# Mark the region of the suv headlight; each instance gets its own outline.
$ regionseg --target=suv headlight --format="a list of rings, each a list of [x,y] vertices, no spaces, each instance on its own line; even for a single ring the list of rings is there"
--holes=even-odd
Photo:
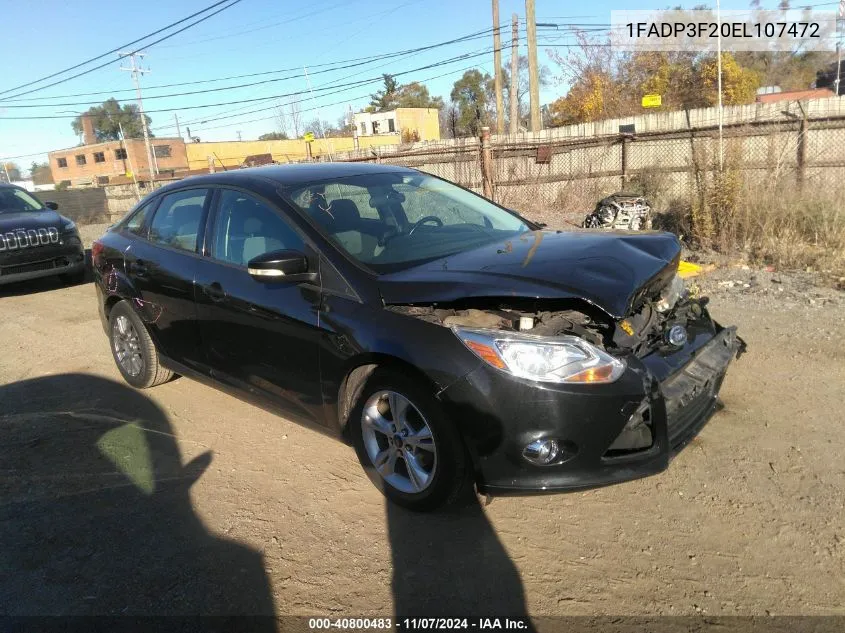
[[[580,338],[567,335],[547,337],[485,329],[454,327],[453,331],[469,350],[489,365],[512,375],[543,382],[562,383],[601,384],[614,382],[625,372],[625,363]]]

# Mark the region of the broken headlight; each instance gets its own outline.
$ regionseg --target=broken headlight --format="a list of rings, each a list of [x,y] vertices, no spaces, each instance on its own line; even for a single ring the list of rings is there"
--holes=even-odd
[[[663,290],[655,306],[658,312],[664,313],[669,311],[674,307],[685,292],[685,284],[682,278],[677,273],[670,283]]]
[[[542,382],[594,384],[611,383],[618,379],[625,370],[624,362],[611,356],[593,345],[579,338],[567,335],[552,337],[547,337],[485,329],[453,327],[455,334],[474,354],[490,365],[509,374]]]

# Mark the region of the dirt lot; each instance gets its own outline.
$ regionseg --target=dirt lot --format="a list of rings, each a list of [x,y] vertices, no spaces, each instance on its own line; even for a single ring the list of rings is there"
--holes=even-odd
[[[443,516],[419,516],[387,506],[361,472],[351,448],[190,380],[182,378],[141,394],[121,383],[98,320],[91,284],[67,288],[50,280],[0,291],[0,614],[262,613],[356,615],[446,612],[558,614],[845,614],[845,324],[840,293],[824,291],[813,301],[797,296],[784,301],[771,278],[754,286],[718,284],[731,276],[713,277],[713,313],[725,323],[737,323],[751,350],[730,371],[722,393],[725,407],[661,476],[578,494],[502,499]]]

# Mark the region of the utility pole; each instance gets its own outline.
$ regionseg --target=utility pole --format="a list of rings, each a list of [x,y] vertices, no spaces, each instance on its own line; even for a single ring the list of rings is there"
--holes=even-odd
[[[717,79],[718,101],[718,138],[719,160],[719,168],[720,174],[723,172],[724,162],[723,124],[722,75],[721,44],[721,25],[720,0],[716,0],[716,6],[717,24],[719,27],[717,35]]]
[[[239,129],[238,131],[236,131],[237,138],[239,142],[242,141],[242,133]]]
[[[526,0],[526,17],[528,52],[529,78],[530,113],[530,123],[531,131],[535,133],[539,132],[542,128],[542,124],[540,115],[539,92],[539,85],[537,51],[536,30],[535,0]]]
[[[10,184],[11,183],[11,179],[9,174],[8,167],[5,161],[3,161],[3,167],[5,172],[6,178],[6,182]]]
[[[509,134],[513,135],[517,134],[519,122],[518,93],[519,74],[518,67],[518,37],[519,31],[517,14],[513,12],[512,19],[511,67],[509,92],[510,110]]]
[[[131,72],[135,84],[140,117],[147,155],[151,185],[155,180],[156,173],[155,163],[149,137],[146,119],[143,108],[142,97],[139,76],[150,72],[150,69],[145,70],[139,67],[136,62],[136,57],[144,58],[145,54],[132,51],[131,53],[119,53],[120,57],[130,57],[132,65],[129,69],[121,66],[120,70]]]
[[[140,190],[138,185],[137,178],[127,146],[125,140],[125,136],[123,131],[122,124],[118,121],[121,145],[126,156],[130,171],[132,175],[136,197],[139,202],[141,199]]]
[[[499,0],[492,0],[493,33],[494,49],[494,84],[497,120],[496,125],[496,130],[499,135],[504,134],[504,109],[502,89],[502,74],[501,51],[500,27],[499,12]]]
[[[326,138],[320,109],[317,105],[317,112],[319,132],[321,137],[325,140]],[[307,67],[303,67],[306,82],[311,98],[314,98],[313,90],[308,73]],[[333,145],[330,141],[328,144],[329,156],[330,160],[333,160]],[[310,144],[308,144],[309,152],[310,155]]]
[[[180,126],[178,118],[178,116],[175,112],[174,115],[175,123],[177,131],[177,135],[180,139],[182,138]]]
[[[837,40],[836,47],[837,56],[836,75],[834,82],[834,90],[835,96],[839,96],[840,78],[841,73],[842,57],[841,49],[842,41],[843,20],[845,20],[845,0],[840,0],[838,10],[836,25]]]

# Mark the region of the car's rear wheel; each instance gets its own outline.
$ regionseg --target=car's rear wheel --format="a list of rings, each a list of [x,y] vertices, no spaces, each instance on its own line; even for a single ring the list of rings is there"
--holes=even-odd
[[[470,461],[460,435],[454,426],[444,415],[438,402],[426,389],[397,372],[378,370],[369,378],[351,414],[349,424],[359,461],[374,484],[392,501],[409,509],[422,511],[434,509],[467,498],[470,492]]]
[[[112,309],[109,315],[109,341],[114,360],[123,378],[132,386],[141,389],[159,385],[170,379],[173,373],[160,364],[155,346],[144,324],[129,304],[125,301],[120,301]]]

